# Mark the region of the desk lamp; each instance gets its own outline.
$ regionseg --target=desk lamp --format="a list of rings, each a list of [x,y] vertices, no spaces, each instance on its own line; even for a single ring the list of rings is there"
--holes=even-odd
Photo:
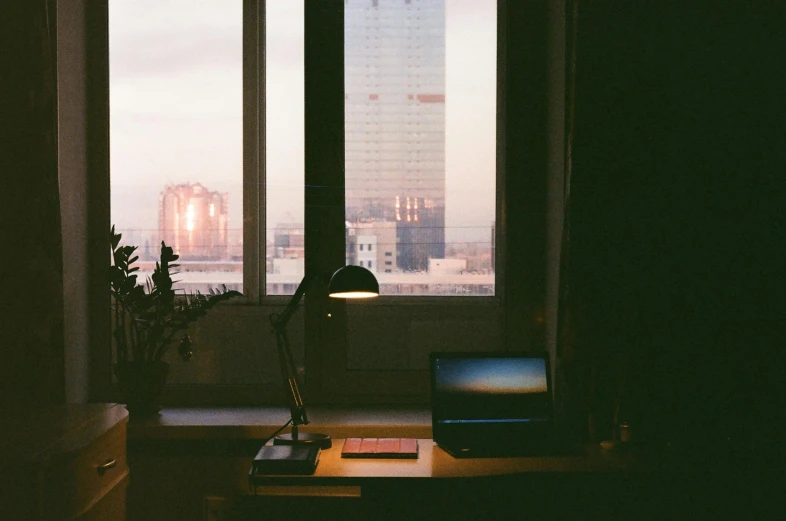
[[[315,444],[323,449],[330,448],[332,444],[330,435],[311,433],[298,433],[298,427],[309,423],[303,401],[299,389],[296,369],[286,331],[287,324],[296,310],[308,286],[318,275],[306,273],[284,311],[279,314],[272,313],[269,317],[276,338],[282,374],[287,390],[292,424],[291,433],[278,436],[274,439],[274,445],[294,445]],[[347,265],[334,272],[330,278],[328,293],[331,298],[356,299],[375,297],[379,294],[378,282],[372,272],[363,267]]]

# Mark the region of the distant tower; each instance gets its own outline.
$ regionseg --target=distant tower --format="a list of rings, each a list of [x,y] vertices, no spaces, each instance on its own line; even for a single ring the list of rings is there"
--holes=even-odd
[[[345,0],[345,99],[346,184],[346,218],[351,223],[388,221],[397,223],[399,247],[397,251],[397,268],[407,271],[427,269],[429,257],[445,257],[445,0]]]
[[[200,183],[190,184],[167,185],[159,197],[159,237],[179,255],[182,260],[224,260],[228,258],[228,194],[209,190]]]

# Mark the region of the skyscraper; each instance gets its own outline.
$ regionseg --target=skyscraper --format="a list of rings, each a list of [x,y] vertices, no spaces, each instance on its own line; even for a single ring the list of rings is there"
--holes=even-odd
[[[346,0],[345,5],[346,216],[349,222],[393,221],[397,223],[397,266],[405,270],[425,270],[429,259],[444,257],[445,185],[445,0]]]

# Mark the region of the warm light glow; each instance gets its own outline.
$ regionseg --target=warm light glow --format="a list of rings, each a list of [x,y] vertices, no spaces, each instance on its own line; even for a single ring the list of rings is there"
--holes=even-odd
[[[377,297],[378,293],[371,292],[367,291],[351,291],[353,292],[348,292],[330,293],[329,296],[333,298],[354,299],[361,299]]]
[[[195,212],[193,204],[188,204],[186,212],[186,229],[190,232],[194,230],[195,224]]]
[[[209,215],[210,217],[214,217],[215,215],[215,207],[214,203],[211,203],[209,207]]]

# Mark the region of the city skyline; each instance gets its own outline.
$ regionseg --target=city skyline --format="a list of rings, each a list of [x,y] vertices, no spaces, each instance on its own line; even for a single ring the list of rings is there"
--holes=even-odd
[[[163,185],[198,181],[230,196],[229,228],[238,229],[242,218],[242,150],[242,65],[241,2],[222,2],[206,16],[199,8],[180,9],[177,1],[114,0],[110,7],[112,154],[112,221],[120,228],[155,229],[157,225],[157,195]],[[485,48],[489,57],[495,55],[495,11],[483,9],[483,3],[446,1],[448,28],[446,35],[447,100],[446,189],[446,239],[488,241],[486,230],[494,219],[495,189],[488,182],[466,174],[466,170],[479,170],[478,163],[493,165],[495,154],[493,142],[469,157],[455,158],[455,150],[466,149],[466,137],[451,138],[453,121],[457,128],[478,128],[472,114],[451,111],[451,102],[461,103],[471,97],[477,113],[495,113],[494,60],[460,57],[462,47]],[[302,59],[302,24],[292,20],[302,19],[302,2],[269,2],[268,9],[268,120],[280,119],[281,95],[302,99],[302,72],[295,64]],[[284,194],[292,187],[302,190],[302,149],[291,144],[293,136],[301,138],[297,125],[281,125],[277,139],[267,146],[280,152],[268,154],[268,187]],[[279,205],[269,199],[268,228],[302,215],[302,200]],[[493,35],[483,38],[479,26],[487,25]],[[489,89],[477,84],[482,77],[491,77]],[[200,38],[193,38],[194,27],[199,27]],[[461,74],[469,68],[478,74]],[[167,142],[165,151],[156,145]],[[494,130],[480,134],[494,136]]]
[[[224,2],[207,17],[196,8],[184,14],[176,2],[114,1],[110,7],[112,134],[112,220],[119,228],[156,229],[157,197],[162,185],[200,182],[215,190],[229,193],[229,229],[239,229],[242,219],[242,129],[242,112],[240,2]],[[471,98],[476,107],[487,99],[486,112],[495,110],[494,80],[491,94],[480,95],[472,73],[457,81],[467,89],[451,89],[450,71],[462,71],[472,64],[484,77],[482,59],[469,64],[455,59],[461,53],[457,50],[450,56],[458,38],[463,46],[485,47],[495,54],[495,37],[482,43],[458,37],[463,26],[487,19],[489,27],[495,32],[495,13],[479,14],[479,3],[446,1],[448,28],[446,35],[447,102],[446,187],[446,239],[488,242],[488,232],[494,219],[494,176],[467,176],[453,168],[458,160],[451,156],[451,121],[467,122],[472,116],[451,111],[451,102]],[[268,5],[268,120],[276,120],[276,100],[285,89],[293,97],[302,99],[302,71],[292,64],[302,58],[302,24],[297,24],[299,2],[273,2]],[[282,158],[270,152],[267,159],[269,191],[303,187],[296,174],[282,168]],[[269,198],[268,230],[278,222],[302,220],[302,199],[276,204],[278,197]],[[492,130],[490,146],[457,162],[470,169],[480,156],[490,157],[492,169],[495,151]],[[295,148],[272,146],[288,158],[292,170],[302,169],[302,154]],[[282,141],[298,135],[298,123],[281,129]],[[175,74],[188,84],[188,89],[178,89]],[[200,27],[200,38],[192,38],[193,27]],[[484,191],[487,209],[478,208]],[[485,68],[494,79],[494,64]],[[199,127],[201,134],[190,132],[191,125]],[[166,139],[166,150],[155,146]],[[480,31],[462,31],[469,36]],[[178,24],[165,23],[176,17]]]

